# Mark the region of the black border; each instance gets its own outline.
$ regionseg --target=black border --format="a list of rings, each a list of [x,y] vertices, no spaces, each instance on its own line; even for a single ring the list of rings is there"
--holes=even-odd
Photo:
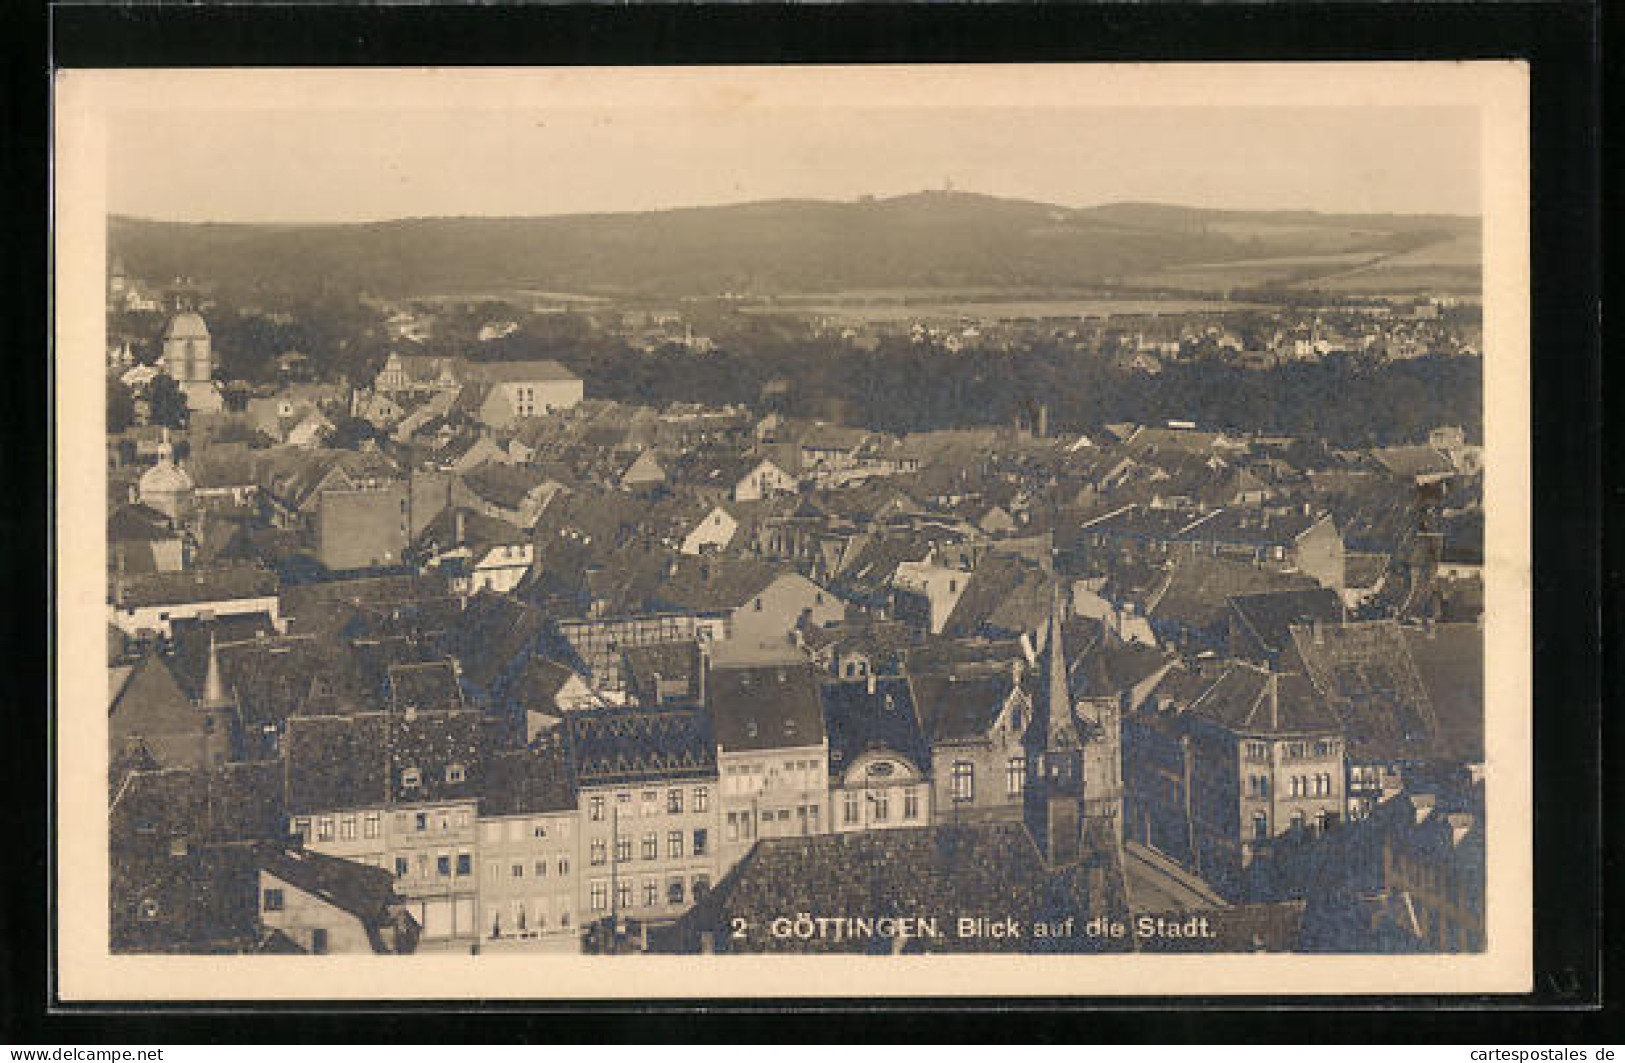
[[[965,5],[543,7],[69,6],[6,9],[0,35],[14,50],[0,107],[6,123],[5,166],[14,208],[5,215],[7,290],[39,293],[7,308],[13,386],[0,390],[0,415],[11,430],[4,464],[26,505],[1,509],[0,524],[13,544],[4,588],[10,602],[36,597],[46,606],[44,626],[27,609],[6,609],[12,701],[3,719],[6,809],[50,808],[47,663],[51,665],[49,559],[48,92],[50,66],[310,66],[1036,61],[1526,58],[1532,68],[1536,699],[1536,991],[1530,995],[1468,998],[1165,998],[1134,1000],[696,1002],[672,1005],[427,1002],[383,1008],[366,1005],[56,1006],[46,998],[48,817],[19,817],[10,836],[0,935],[0,1041],[35,1043],[275,1041],[680,1040],[987,1040],[1055,1040],[1343,1042],[1421,1037],[1436,1041],[1571,1043],[1601,1034],[1602,846],[1618,857],[1617,838],[1601,832],[1601,603],[1600,114],[1600,8],[1586,2],[1449,4],[1155,4],[1065,7]]]

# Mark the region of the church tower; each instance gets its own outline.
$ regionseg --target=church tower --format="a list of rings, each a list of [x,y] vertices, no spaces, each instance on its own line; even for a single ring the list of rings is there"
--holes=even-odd
[[[1029,832],[1048,865],[1056,867],[1078,863],[1082,855],[1084,788],[1084,744],[1072,703],[1062,632],[1062,606],[1058,585],[1052,599],[1044,646],[1037,663],[1038,688],[1033,699],[1033,714],[1024,738],[1027,772],[1024,794],[1024,818]]]

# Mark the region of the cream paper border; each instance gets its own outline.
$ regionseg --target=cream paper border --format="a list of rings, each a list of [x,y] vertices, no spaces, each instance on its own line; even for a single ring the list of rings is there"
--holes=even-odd
[[[77,70],[56,72],[54,174],[57,605],[57,757],[57,985],[60,1001],[718,998],[1200,994],[1350,994],[1523,992],[1532,989],[1531,641],[1528,272],[1528,71],[1521,62],[1419,62],[952,66],[359,70]],[[1469,105],[1480,109],[1484,222],[1486,587],[1488,894],[1488,951],[1478,955],[1410,956],[1231,955],[836,957],[578,957],[574,956],[256,957],[116,956],[109,955],[105,634],[104,284],[107,123],[120,110],[419,109],[592,105],[678,109],[765,106],[1081,106]]]

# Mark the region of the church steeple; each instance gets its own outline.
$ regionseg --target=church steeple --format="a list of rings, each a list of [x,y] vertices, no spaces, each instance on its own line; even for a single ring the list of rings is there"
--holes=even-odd
[[[1024,817],[1028,830],[1044,858],[1052,867],[1077,863],[1082,852],[1083,750],[1072,700],[1063,636],[1063,602],[1058,583],[1053,593],[1039,669],[1040,686],[1033,700],[1033,717],[1025,736],[1027,779],[1024,795]]]

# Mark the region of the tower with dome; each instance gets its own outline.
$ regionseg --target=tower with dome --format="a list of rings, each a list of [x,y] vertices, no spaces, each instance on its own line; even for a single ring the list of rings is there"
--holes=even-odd
[[[175,381],[186,396],[189,409],[193,412],[218,412],[223,409],[224,401],[219,387],[213,379],[213,362],[212,339],[202,316],[193,310],[183,309],[172,316],[163,335],[161,362],[164,372]]]

